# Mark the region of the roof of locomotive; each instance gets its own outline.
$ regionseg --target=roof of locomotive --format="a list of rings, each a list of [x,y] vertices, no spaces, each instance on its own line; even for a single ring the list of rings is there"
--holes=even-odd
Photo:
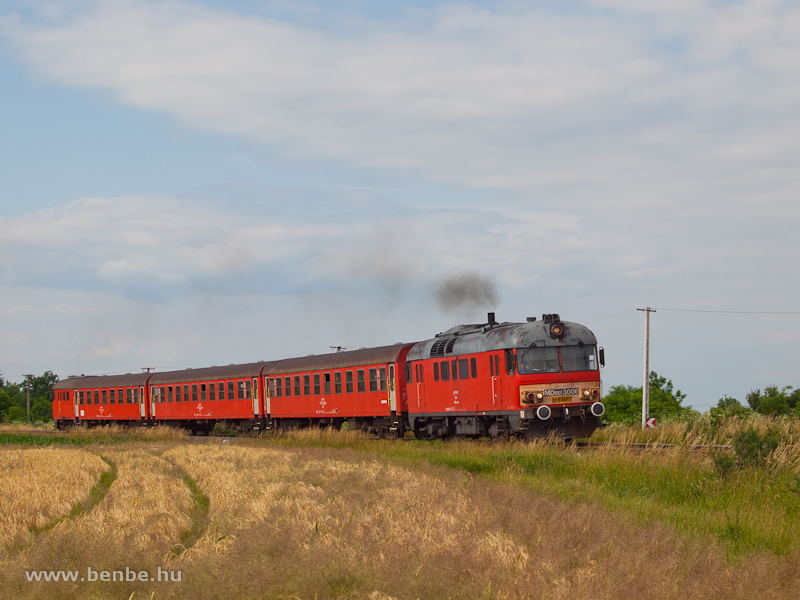
[[[60,380],[54,384],[53,390],[71,390],[76,389],[130,387],[140,386],[145,384],[150,376],[149,372],[137,374],[87,376],[83,375],[79,376],[71,376],[64,380]]]
[[[577,323],[561,321],[557,315],[544,315],[542,320],[529,319],[526,323],[504,323],[490,322],[483,324],[459,325],[439,334],[433,339],[416,343],[406,356],[408,361],[516,348],[577,345],[582,344],[593,345],[597,343],[595,335],[586,327]],[[563,326],[564,332],[560,337],[551,335],[551,327],[557,323]]]

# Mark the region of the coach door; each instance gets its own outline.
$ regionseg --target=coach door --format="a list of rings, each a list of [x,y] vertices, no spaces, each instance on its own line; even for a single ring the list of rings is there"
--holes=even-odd
[[[259,387],[258,382],[258,378],[252,378],[253,390],[253,408],[254,416],[259,416],[259,392],[258,394]]]
[[[140,410],[140,415],[142,419],[144,419],[146,410],[145,399],[145,387],[141,386],[140,389],[140,400],[139,404]],[[135,388],[134,391],[135,393]]]
[[[77,420],[80,414],[79,411],[79,394],[77,390],[74,390],[73,392],[74,412],[74,416],[76,420]]]
[[[390,363],[389,368],[388,384],[389,402],[390,409],[393,413],[397,410],[396,397],[395,372],[395,365]]]

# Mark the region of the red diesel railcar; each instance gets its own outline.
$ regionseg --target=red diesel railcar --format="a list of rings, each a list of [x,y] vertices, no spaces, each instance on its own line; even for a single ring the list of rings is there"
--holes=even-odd
[[[453,435],[489,435],[520,434],[531,437],[554,435],[571,438],[591,435],[604,411],[601,398],[600,365],[603,359],[602,349],[598,352],[595,335],[582,325],[561,321],[558,315],[543,315],[541,322],[531,318],[524,323],[498,323],[491,312],[487,323],[454,327],[430,340],[415,344],[408,355],[409,427],[419,438]]]

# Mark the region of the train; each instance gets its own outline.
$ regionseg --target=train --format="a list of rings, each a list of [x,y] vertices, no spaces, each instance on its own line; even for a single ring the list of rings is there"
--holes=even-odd
[[[268,361],[162,372],[93,376],[71,376],[55,383],[53,391],[53,418],[59,429],[115,423],[133,426],[168,425],[187,429],[196,434],[207,434],[215,428],[257,433],[315,426],[356,429],[382,437],[404,437],[409,432],[419,439],[434,439],[454,436],[539,438],[552,436],[567,439],[587,437],[599,426],[604,410],[600,370],[605,364],[604,348],[598,346],[595,335],[584,325],[561,320],[558,314],[543,314],[541,320],[531,316],[524,322],[498,322],[490,312],[485,323],[458,325],[424,341]]]

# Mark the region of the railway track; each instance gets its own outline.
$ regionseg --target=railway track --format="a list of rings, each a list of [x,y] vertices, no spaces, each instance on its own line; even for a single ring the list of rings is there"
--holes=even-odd
[[[668,450],[682,447],[697,451],[713,452],[718,451],[729,451],[733,449],[732,445],[709,444],[699,444],[688,446],[682,444],[668,443],[622,442],[580,440],[569,441],[565,445],[564,441],[553,440],[553,446],[566,445],[573,447],[590,449],[595,448],[614,448],[640,450]],[[69,435],[69,431],[35,429],[27,430],[16,429],[4,431],[0,429],[0,435],[6,434],[13,435],[30,435],[44,437]],[[221,438],[225,439],[249,437],[245,434],[237,433],[212,433],[202,436],[192,436],[188,439]],[[387,439],[374,436],[370,436],[363,439],[374,440]],[[419,441],[414,438],[401,438],[401,441]],[[474,441],[487,442],[493,442],[488,438],[483,438]],[[451,438],[455,440],[464,438]]]

